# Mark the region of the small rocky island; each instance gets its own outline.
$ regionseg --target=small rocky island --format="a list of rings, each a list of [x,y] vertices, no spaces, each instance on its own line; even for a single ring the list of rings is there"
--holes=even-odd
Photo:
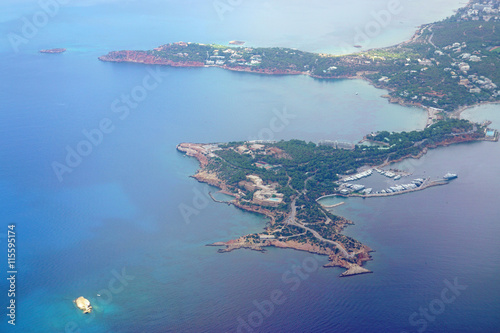
[[[343,229],[352,222],[340,216],[336,216],[317,201],[326,195],[349,196],[380,196],[397,195],[434,186],[447,184],[451,180],[441,179],[433,182],[412,184],[411,188],[380,193],[366,193],[365,188],[346,187],[346,178],[355,177],[363,168],[381,168],[407,158],[419,158],[430,149],[451,144],[481,140],[488,140],[487,133],[492,131],[487,126],[457,119],[445,119],[419,131],[396,133],[383,132],[367,135],[363,141],[370,141],[370,145],[344,145],[318,144],[296,140],[274,142],[260,141],[235,142],[220,144],[204,144],[182,143],[177,146],[178,150],[200,161],[200,168],[194,177],[199,181],[220,188],[221,192],[234,198],[229,203],[241,209],[265,215],[269,220],[266,229],[261,233],[242,236],[236,239],[209,245],[224,247],[218,252],[229,252],[241,248],[262,251],[267,247],[290,248],[328,256],[330,262],[324,267],[342,267],[347,269],[341,277],[372,272],[360,266],[371,258],[369,254],[372,250],[366,245],[342,233]]]
[[[51,54],[62,53],[66,51],[66,49],[64,48],[56,48],[52,49],[45,49],[38,51],[41,53],[47,53]]]
[[[84,314],[86,314],[91,313],[92,309],[92,307],[89,300],[85,298],[82,296],[81,296],[74,300],[75,305],[81,310],[82,310]]]

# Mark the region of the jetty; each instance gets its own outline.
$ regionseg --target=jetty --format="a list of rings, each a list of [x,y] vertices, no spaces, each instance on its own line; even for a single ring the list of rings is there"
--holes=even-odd
[[[346,203],[345,202],[341,202],[336,204],[330,205],[321,205],[325,208],[334,208],[342,205]]]
[[[340,277],[346,277],[356,275],[373,273],[373,272],[356,264],[352,264],[346,271],[341,274],[340,273]]]

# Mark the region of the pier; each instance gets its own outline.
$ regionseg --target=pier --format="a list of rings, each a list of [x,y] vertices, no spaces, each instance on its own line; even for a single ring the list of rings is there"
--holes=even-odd
[[[325,208],[334,208],[342,205],[346,203],[345,202],[341,202],[333,205],[321,205]]]
[[[229,207],[232,203],[232,201],[225,201],[219,200],[214,197],[211,192],[208,192],[209,195],[211,199],[215,202],[220,203],[224,203],[228,205]]]

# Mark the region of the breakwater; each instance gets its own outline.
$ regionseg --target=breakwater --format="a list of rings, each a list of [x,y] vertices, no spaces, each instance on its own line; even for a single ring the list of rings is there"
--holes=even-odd
[[[364,198],[379,197],[385,197],[399,195],[422,190],[435,186],[439,186],[448,184],[451,181],[443,179],[435,180],[431,181],[428,177],[422,185],[416,188],[409,189],[396,192],[386,193],[381,193],[359,194],[358,193],[344,194],[336,193],[319,197],[316,201],[330,197],[345,197],[343,198],[352,197],[360,197]],[[321,205],[326,208],[331,208],[339,206],[345,203],[344,202],[329,206]]]

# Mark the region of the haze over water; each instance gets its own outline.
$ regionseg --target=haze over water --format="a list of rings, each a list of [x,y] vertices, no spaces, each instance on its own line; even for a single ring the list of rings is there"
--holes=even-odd
[[[282,290],[286,299],[254,332],[416,332],[420,326],[410,326],[409,316],[439,297],[447,281],[457,280],[468,288],[427,325],[426,332],[497,332],[500,325],[499,235],[498,174],[500,147],[497,143],[482,142],[435,149],[420,161],[399,165],[417,175],[441,176],[450,171],[460,175],[449,185],[391,198],[349,201],[333,211],[356,222],[344,232],[376,250],[367,267],[375,273],[340,280],[341,269],[316,269],[294,289],[281,276],[310,257],[322,265],[326,258],[296,251],[269,249],[265,254],[241,250],[223,255],[204,245],[259,231],[265,226],[265,219],[209,200],[193,203],[198,194],[215,190],[188,177],[196,171],[198,163],[174,150],[179,142],[222,142],[257,138],[277,114],[289,114],[282,130],[272,134],[276,140],[296,138],[316,142],[322,139],[360,140],[367,133],[379,130],[399,131],[423,128],[427,116],[422,110],[389,104],[379,96],[387,93],[358,80],[321,81],[299,76],[259,76],[213,69],[149,68],[162,73],[160,84],[123,120],[113,110],[112,103],[123,94],[128,94],[151,73],[145,65],[101,63],[96,57],[115,49],[146,49],[177,40],[225,43],[233,39],[247,40],[251,45],[295,47],[312,51],[341,52],[340,39],[351,45],[356,30],[372,20],[370,12],[387,9],[387,1],[355,2],[244,1],[220,18],[211,1],[158,1],[140,2],[90,1],[67,5],[15,54],[5,37],[0,43],[0,138],[3,144],[0,153],[0,203],[4,223],[0,227],[1,242],[5,245],[7,223],[17,223],[18,259],[17,332],[64,332],[78,327],[83,332],[236,332],[239,317],[246,321],[256,309],[254,301],[269,300],[272,290]],[[425,1],[401,1],[404,10],[370,42],[370,47],[391,45],[411,37],[415,26],[447,17],[461,4],[457,1]],[[114,128],[60,183],[50,164],[65,161],[67,146],[75,148],[85,137],[82,131],[97,128],[104,117],[110,119]],[[23,17],[31,18],[40,9],[34,1],[4,1],[0,6],[1,36],[20,31]],[[474,120],[490,119],[500,129],[499,105],[468,110],[464,115]],[[95,316],[83,316],[71,301],[81,295],[93,302]],[[198,206],[199,214],[185,220],[178,210],[180,205]],[[66,47],[68,52],[57,55],[38,54],[39,48]],[[0,283],[0,306],[4,309],[6,284],[3,278]],[[13,331],[3,314],[0,331]]]

